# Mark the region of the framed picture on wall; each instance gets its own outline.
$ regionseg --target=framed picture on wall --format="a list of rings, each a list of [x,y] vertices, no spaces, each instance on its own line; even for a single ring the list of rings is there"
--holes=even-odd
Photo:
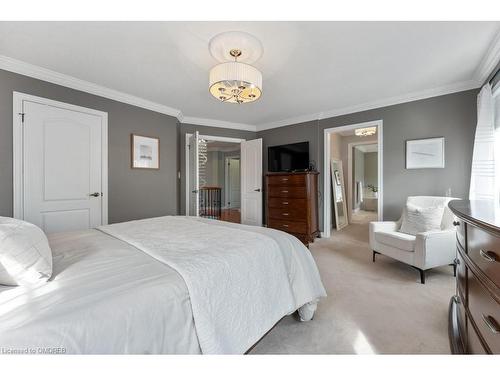
[[[445,167],[445,137],[437,137],[435,138],[419,139],[406,141],[406,169],[418,169],[441,168]]]
[[[131,167],[135,169],[153,169],[157,170],[160,169],[159,150],[160,146],[160,142],[159,138],[146,136],[135,134],[131,134]]]

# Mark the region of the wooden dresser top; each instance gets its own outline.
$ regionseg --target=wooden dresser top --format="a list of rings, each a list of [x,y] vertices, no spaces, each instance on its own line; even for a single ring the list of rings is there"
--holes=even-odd
[[[452,212],[458,217],[463,220],[491,232],[493,232],[500,237],[500,205],[494,206],[496,205],[489,201],[473,200],[451,200],[448,205]]]

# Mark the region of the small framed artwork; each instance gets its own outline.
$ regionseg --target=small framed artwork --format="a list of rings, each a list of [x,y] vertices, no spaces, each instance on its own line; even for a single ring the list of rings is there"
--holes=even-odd
[[[157,170],[160,169],[159,150],[160,146],[160,142],[159,138],[146,136],[135,134],[131,134],[131,167],[135,169],[153,169]]]
[[[337,170],[334,171],[335,181],[337,186],[340,186],[341,182],[340,183],[340,178],[339,171]]]
[[[418,169],[441,168],[445,168],[445,141],[444,137],[437,137],[435,138],[419,139],[406,141],[406,169]]]

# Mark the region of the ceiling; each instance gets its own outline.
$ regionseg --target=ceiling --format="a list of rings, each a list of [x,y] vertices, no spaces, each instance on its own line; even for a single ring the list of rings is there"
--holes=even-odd
[[[151,108],[177,115],[182,121],[215,125],[245,124],[241,128],[258,130],[426,97],[478,87],[497,61],[500,42],[500,22],[0,22],[0,55],[28,63],[140,98]],[[263,57],[254,64],[263,73],[263,95],[256,103],[237,105],[219,102],[208,93],[208,71],[217,63],[208,52],[208,41],[219,32],[237,30],[253,34],[261,41],[264,49]]]

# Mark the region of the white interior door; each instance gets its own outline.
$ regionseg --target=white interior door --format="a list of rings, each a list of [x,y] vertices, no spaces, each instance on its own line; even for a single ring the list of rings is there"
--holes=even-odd
[[[241,224],[261,226],[262,224],[262,139],[254,139],[256,140],[246,141],[241,143]]]
[[[23,152],[23,219],[39,226],[47,233],[93,228],[103,224],[102,207],[102,117],[49,105],[28,101],[23,102],[24,119]]]
[[[188,144],[188,171],[187,192],[186,192],[188,199],[188,207],[186,210],[190,216],[199,216],[199,165],[198,161],[199,155],[198,149],[199,133],[197,130],[193,135],[190,136]]]

